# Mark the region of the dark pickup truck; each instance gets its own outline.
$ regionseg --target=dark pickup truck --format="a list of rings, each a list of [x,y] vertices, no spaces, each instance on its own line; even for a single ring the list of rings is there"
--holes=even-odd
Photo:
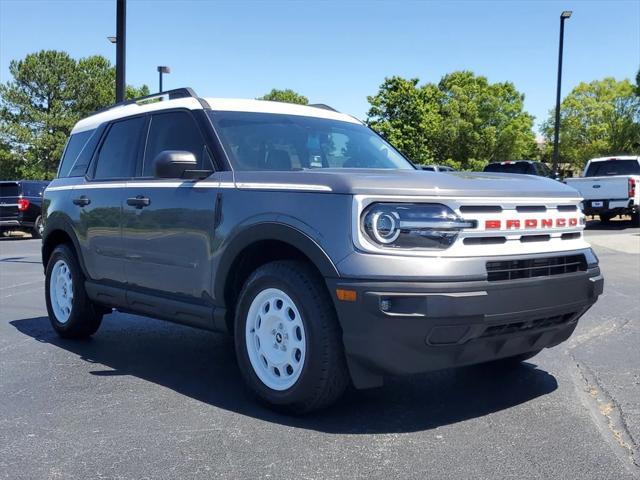
[[[42,195],[49,182],[45,181],[19,180],[15,181],[0,181],[0,231],[4,236],[7,232],[18,230],[31,233],[34,238],[41,238],[43,230],[43,223],[41,215],[42,201]]]

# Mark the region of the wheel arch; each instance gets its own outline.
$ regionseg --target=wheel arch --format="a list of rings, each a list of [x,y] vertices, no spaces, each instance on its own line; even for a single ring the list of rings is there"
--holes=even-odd
[[[42,262],[45,269],[51,255],[57,246],[61,244],[69,244],[73,249],[79,264],[85,277],[88,278],[87,272],[84,263],[83,259],[80,253],[80,246],[72,227],[63,219],[59,217],[49,217],[46,222],[45,229],[42,241]]]
[[[228,331],[232,331],[233,319],[236,301],[243,284],[251,273],[260,266],[271,261],[287,259],[294,259],[307,262],[323,278],[331,277],[336,278],[339,274],[331,259],[321,247],[310,236],[296,228],[276,222],[264,222],[246,228],[231,238],[217,269],[214,285],[214,292],[217,304],[223,304],[226,310],[226,324]]]

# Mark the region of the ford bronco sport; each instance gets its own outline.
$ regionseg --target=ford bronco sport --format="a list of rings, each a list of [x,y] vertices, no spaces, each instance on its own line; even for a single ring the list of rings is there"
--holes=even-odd
[[[507,174],[465,173],[436,174],[419,170],[363,123],[324,105],[304,106],[253,100],[199,98],[188,88],[119,104],[80,121],[71,132],[56,178],[45,191],[45,228],[41,255],[46,272],[46,304],[53,329],[63,337],[86,337],[98,331],[103,315],[118,309],[233,335],[240,370],[249,387],[268,404],[301,414],[335,402],[350,382],[357,388],[380,386],[386,377],[491,361],[519,362],[567,339],[603,289],[597,258],[583,238],[583,219],[576,190],[546,178]]]

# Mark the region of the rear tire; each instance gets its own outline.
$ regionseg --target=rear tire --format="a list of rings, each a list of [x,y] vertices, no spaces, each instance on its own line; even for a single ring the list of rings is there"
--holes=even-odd
[[[68,246],[63,244],[56,247],[47,263],[45,282],[45,293],[48,315],[53,328],[60,337],[67,338],[83,338],[94,334],[99,328],[102,318],[102,311],[91,302],[86,293],[84,286],[85,280],[75,254]]]
[[[640,226],[640,212],[636,212],[631,214],[631,224],[634,226]]]
[[[31,232],[32,238],[37,239],[41,239],[43,234],[44,226],[43,221],[41,216],[38,216],[38,217],[35,222],[34,226]]]
[[[341,332],[333,305],[322,278],[305,263],[296,261],[276,261],[262,266],[252,273],[241,291],[237,305],[235,323],[235,342],[237,359],[243,378],[256,395],[271,406],[290,413],[301,414],[327,407],[342,395],[350,381],[343,349]]]

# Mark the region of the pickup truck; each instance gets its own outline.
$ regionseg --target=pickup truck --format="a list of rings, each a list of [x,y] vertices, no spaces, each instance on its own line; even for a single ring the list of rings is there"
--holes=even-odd
[[[630,215],[634,224],[640,224],[640,156],[619,156],[617,157],[606,157],[593,159],[588,162],[581,178],[569,178],[565,180],[566,184],[578,190],[583,198],[582,209],[585,215],[598,215],[603,223],[607,223],[614,217],[618,215]]]

